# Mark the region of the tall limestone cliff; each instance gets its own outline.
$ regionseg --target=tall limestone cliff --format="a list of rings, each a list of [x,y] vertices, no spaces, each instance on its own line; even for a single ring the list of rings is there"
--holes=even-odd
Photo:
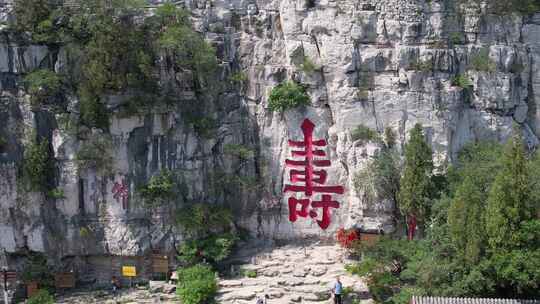
[[[145,255],[153,249],[169,252],[182,242],[183,234],[174,221],[174,211],[190,203],[222,204],[232,209],[237,225],[262,238],[291,239],[307,237],[332,237],[338,228],[354,226],[391,232],[395,230],[393,202],[384,200],[368,204],[354,188],[354,177],[380,147],[379,143],[353,139],[350,132],[360,124],[382,133],[389,126],[397,135],[398,149],[407,141],[407,131],[417,123],[422,123],[438,165],[450,163],[465,143],[477,140],[507,140],[515,123],[519,126],[530,146],[537,146],[540,130],[540,14],[528,16],[516,14],[499,15],[487,12],[483,6],[467,7],[451,1],[397,0],[293,0],[255,1],[220,0],[216,1],[187,1],[177,4],[190,10],[194,27],[216,48],[220,65],[215,77],[222,85],[205,93],[195,89],[190,71],[174,72],[162,56],[155,69],[161,83],[170,84],[174,93],[172,102],[148,107],[136,113],[127,113],[120,110],[130,97],[129,93],[104,96],[107,108],[112,114],[106,131],[88,128],[72,133],[65,119],[78,119],[79,100],[73,92],[65,92],[66,113],[60,114],[45,108],[34,109],[23,83],[24,75],[39,68],[49,68],[61,72],[79,66],[63,48],[21,43],[6,27],[0,39],[0,119],[0,246],[7,254],[8,262],[16,263],[17,253],[25,250],[44,252],[60,263],[109,255],[126,256]],[[330,161],[327,184],[344,186],[345,194],[333,196],[341,205],[333,210],[330,227],[324,231],[309,217],[291,222],[283,186],[291,181],[284,161],[292,156],[288,140],[302,140],[301,124],[308,117],[315,125],[314,138],[327,140],[325,151]],[[64,198],[53,198],[25,187],[20,173],[25,151],[36,132],[50,143],[48,148],[56,160],[52,182]],[[268,111],[268,97],[273,87],[290,78],[306,86],[312,105],[279,113]],[[151,208],[144,204],[138,191],[150,178],[165,169],[172,170],[179,186],[178,195],[167,204]],[[105,170],[94,165],[83,166],[77,156],[93,147],[91,152],[109,159],[110,166]],[[192,121],[192,107],[214,122],[203,132]],[[0,8],[2,21],[12,20],[11,1],[3,1]],[[251,152],[244,156],[229,151],[231,147],[243,147]],[[474,67],[479,59],[488,63],[489,68]],[[232,75],[244,75],[240,81],[230,81]],[[160,1],[153,1],[148,8],[149,12]],[[464,84],[459,82],[459,76],[469,78]]]

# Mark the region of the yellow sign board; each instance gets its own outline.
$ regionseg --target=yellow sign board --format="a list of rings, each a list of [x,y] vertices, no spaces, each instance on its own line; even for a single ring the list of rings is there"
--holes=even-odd
[[[125,277],[135,277],[136,275],[136,267],[132,266],[122,266],[122,275]]]

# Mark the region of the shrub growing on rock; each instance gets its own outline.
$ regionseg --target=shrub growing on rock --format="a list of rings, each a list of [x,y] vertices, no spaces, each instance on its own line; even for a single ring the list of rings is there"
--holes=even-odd
[[[38,292],[28,299],[27,304],[54,304],[54,298],[48,291],[44,289],[40,289]]]
[[[254,154],[254,151],[244,145],[236,144],[225,144],[223,148],[224,153],[233,156],[235,156],[242,160],[247,160],[253,158]]]
[[[175,185],[172,172],[167,170],[163,170],[158,174],[151,177],[149,182],[144,186],[139,191],[145,202],[151,205],[161,203],[169,199],[173,198],[174,194],[174,189]]]
[[[32,189],[38,191],[45,191],[50,181],[51,174],[53,171],[53,164],[51,159],[49,156],[49,143],[47,139],[42,139],[40,142],[36,141],[32,142],[28,147],[27,145],[24,156],[24,169],[25,175]]]
[[[198,203],[191,206],[180,209],[177,213],[176,222],[181,228],[189,234],[195,236],[208,236],[212,231],[219,230],[227,230],[232,224],[232,215],[231,210],[222,206],[202,203]]]
[[[353,183],[357,193],[362,194],[362,200],[369,208],[377,200],[390,200],[396,203],[399,190],[400,177],[401,173],[399,155],[390,149],[386,148],[375,154],[371,160],[367,163],[365,167],[354,175]]]
[[[459,74],[459,75],[454,76],[451,81],[452,85],[458,87],[465,89],[468,89],[472,84],[470,80],[467,76],[463,74]]]
[[[362,124],[361,124],[354,128],[351,132],[351,136],[353,141],[361,140],[363,142],[375,141],[379,141],[380,137],[378,133],[374,130]]]
[[[159,46],[174,57],[177,67],[194,71],[200,82],[207,78],[218,66],[215,50],[209,43],[205,41],[203,37],[192,29],[187,18],[182,18],[178,17],[177,21],[163,27],[163,30],[159,37],[158,42]],[[180,9],[176,15],[180,16],[184,15]]]
[[[303,58],[303,62],[300,64],[300,68],[304,73],[309,74],[310,74],[319,69],[320,67],[315,64],[308,56],[304,56]]]
[[[234,245],[237,240],[236,236],[230,233],[225,233],[221,234],[217,234],[203,239],[194,239],[185,241],[179,248],[179,260],[188,265],[191,265],[205,261],[210,263],[215,264],[227,258],[230,254]]]
[[[18,31],[25,32],[31,32],[36,31],[40,23],[48,19],[50,14],[52,10],[52,7],[49,0],[16,0],[13,4],[13,11],[15,18],[14,28]]]
[[[63,190],[59,188],[55,188],[51,190],[47,193],[47,196],[53,199],[60,200],[65,198],[65,195]]]
[[[294,108],[301,106],[305,106],[310,104],[309,96],[307,94],[304,87],[292,81],[288,81],[284,82],[273,88],[270,94],[268,107],[270,111],[283,112],[289,109]]]
[[[40,69],[29,74],[23,79],[26,84],[28,93],[31,95],[31,101],[33,105],[38,105],[46,101],[50,97],[57,95],[61,92],[62,82],[60,76],[52,71],[44,69]]]
[[[177,292],[183,304],[202,304],[207,303],[212,300],[217,291],[217,282],[215,272],[207,265],[199,264],[194,266],[186,268],[182,268],[178,270],[179,282],[177,288]]]
[[[21,279],[26,283],[33,282],[37,282],[41,288],[48,289],[52,288],[54,284],[54,278],[51,272],[48,264],[47,259],[43,254],[39,253],[29,253],[27,263],[24,268],[21,274]]]
[[[495,72],[496,70],[496,64],[489,56],[489,50],[487,49],[482,49],[481,51],[471,57],[470,68],[477,71],[488,72]]]
[[[92,137],[90,140],[84,142],[79,150],[76,155],[76,159],[78,166],[82,169],[88,169],[92,168],[100,172],[110,172],[112,169],[113,158],[111,154],[112,144],[111,139],[107,137],[103,136]]]
[[[192,206],[180,209],[177,213],[176,223],[189,237],[178,249],[180,254],[178,258],[188,265],[192,265],[199,262],[206,261],[215,264],[223,260],[229,256],[234,245],[238,238],[231,230],[233,225],[232,214],[230,210],[221,206],[205,204],[196,204]]]
[[[233,82],[234,83],[242,84],[246,82],[248,78],[247,74],[245,72],[241,71],[234,73],[229,76],[229,81]]]

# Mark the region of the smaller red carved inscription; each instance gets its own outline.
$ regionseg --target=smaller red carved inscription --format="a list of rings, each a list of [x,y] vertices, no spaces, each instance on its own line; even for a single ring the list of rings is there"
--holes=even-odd
[[[113,198],[119,203],[121,199],[123,209],[126,210],[128,206],[129,190],[126,184],[125,179],[124,179],[120,182],[122,183],[115,182],[113,188],[112,187]]]

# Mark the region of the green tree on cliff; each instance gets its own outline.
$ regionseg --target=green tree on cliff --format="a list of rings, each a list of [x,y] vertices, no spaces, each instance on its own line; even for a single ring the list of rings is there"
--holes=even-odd
[[[490,271],[497,274],[497,279],[502,291],[507,294],[534,294],[533,290],[538,290],[540,279],[540,224],[538,217],[539,204],[538,197],[538,177],[532,175],[532,170],[537,166],[536,161],[531,162],[527,160],[527,155],[521,136],[515,136],[513,140],[508,143],[501,161],[502,168],[498,173],[492,186],[487,200],[486,213],[486,234],[490,258],[486,262]]]
[[[399,208],[401,212],[408,220],[410,232],[410,238],[414,232],[415,223],[410,223],[417,221],[421,227],[429,215],[429,211],[433,189],[431,179],[433,168],[432,151],[425,138],[421,124],[417,123],[410,132],[409,142],[405,145],[405,157],[404,170],[400,182],[400,190],[398,195],[399,201]]]
[[[529,169],[527,164],[526,153],[521,138],[516,138],[507,144],[504,154],[501,160],[502,168],[497,175],[493,184],[487,200],[486,221],[486,226],[489,246],[493,251],[502,248],[510,248],[514,247],[516,239],[515,234],[519,229],[522,223],[527,220],[532,219],[533,213],[532,191],[529,180]]]
[[[470,145],[466,147],[460,152],[460,156],[455,166],[449,168],[450,191],[454,194],[448,210],[448,222],[452,245],[456,248],[457,254],[460,259],[473,264],[477,262],[485,250],[486,243],[485,230],[485,202],[495,177],[495,173],[500,169],[500,159],[502,152],[500,145],[496,143],[483,142]]]

